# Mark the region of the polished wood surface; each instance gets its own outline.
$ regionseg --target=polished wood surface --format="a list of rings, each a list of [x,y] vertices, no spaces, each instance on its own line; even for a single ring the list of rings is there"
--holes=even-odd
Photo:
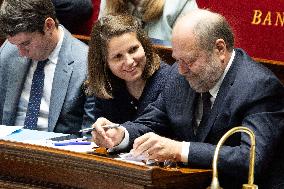
[[[162,168],[158,166],[145,166],[128,163],[106,157],[89,154],[73,152],[46,147],[15,142],[12,142],[0,140],[0,184],[1,188],[95,188],[102,189],[115,188],[132,189],[145,188],[149,189],[164,188],[192,188],[196,189],[201,188],[205,188],[209,185],[212,172],[209,170],[182,168]]]

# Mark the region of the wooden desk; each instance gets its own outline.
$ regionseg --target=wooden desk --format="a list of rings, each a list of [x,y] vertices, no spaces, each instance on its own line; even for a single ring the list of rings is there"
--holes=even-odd
[[[0,140],[0,184],[1,188],[7,188],[11,189],[20,188],[80,188],[113,189],[117,188],[130,189],[136,189],[145,188],[149,189],[166,188],[185,188],[204,189],[210,184],[211,170],[191,169],[186,168],[178,169],[174,168],[170,169],[161,168],[157,166],[142,166],[128,163],[116,160],[110,158],[87,154],[60,150],[52,148]]]

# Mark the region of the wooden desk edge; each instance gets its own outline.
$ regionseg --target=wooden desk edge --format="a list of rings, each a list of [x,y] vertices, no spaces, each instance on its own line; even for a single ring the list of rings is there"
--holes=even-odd
[[[133,164],[105,157],[69,151],[47,147],[27,144],[23,143],[0,140],[0,175],[5,177],[14,178],[20,178],[26,182],[40,182],[43,186],[51,183],[64,186],[89,188],[95,184],[92,178],[96,177],[96,180],[101,180],[100,184],[105,185],[108,183],[104,181],[107,178],[113,178],[121,185],[125,187],[129,185],[154,186],[164,185],[181,184],[188,181],[195,182],[208,182],[210,179],[212,171],[210,170],[194,169],[166,169],[158,167],[152,167]],[[70,183],[70,180],[76,180],[76,183]],[[50,174],[51,171],[57,174]]]

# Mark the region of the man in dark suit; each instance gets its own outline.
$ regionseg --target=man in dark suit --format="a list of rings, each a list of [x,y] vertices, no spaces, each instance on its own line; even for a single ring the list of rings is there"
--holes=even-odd
[[[279,144],[283,137],[284,121],[284,90],[283,86],[273,73],[259,63],[255,63],[242,49],[234,49],[234,38],[230,26],[221,15],[204,10],[198,10],[186,15],[177,22],[173,30],[173,56],[178,62],[173,66],[169,81],[157,101],[148,106],[141,117],[132,122],[126,122],[121,127],[114,129],[103,129],[101,125],[110,124],[108,120],[101,118],[93,125],[96,129],[93,133],[94,140],[98,145],[116,149],[129,149],[133,148],[131,152],[136,156],[143,154],[150,159],[155,159],[160,161],[171,160],[185,162],[191,167],[206,168],[211,168],[213,156],[216,146],[221,137],[230,129],[241,125],[252,130],[256,137],[256,148],[255,171],[256,184],[261,187],[266,188],[261,181],[269,182],[268,168],[280,148]],[[237,133],[230,137],[220,151],[218,168],[221,186],[225,188],[241,188],[241,184],[247,183],[250,143],[249,136],[245,133]]]
[[[86,68],[88,47],[83,43],[72,36],[63,26],[58,24],[55,14],[54,6],[50,0],[4,0],[0,12],[0,17],[1,33],[6,35],[7,39],[0,49],[0,124],[11,125],[25,125],[26,128],[66,133],[73,133],[81,129],[82,125],[85,125],[91,108],[91,102],[86,103],[86,98],[83,91],[82,85],[86,77]],[[42,60],[46,60],[41,72],[39,66]],[[43,81],[41,86],[37,81]]]

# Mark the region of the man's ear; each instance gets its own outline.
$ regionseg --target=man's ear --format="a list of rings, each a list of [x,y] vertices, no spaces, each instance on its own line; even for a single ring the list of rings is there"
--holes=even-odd
[[[215,51],[216,53],[219,57],[222,62],[225,60],[226,50],[227,52],[227,47],[225,41],[222,39],[217,39],[215,43]]]
[[[44,32],[47,34],[52,34],[53,30],[54,32],[55,26],[55,22],[52,18],[48,17],[45,21],[44,28]]]

